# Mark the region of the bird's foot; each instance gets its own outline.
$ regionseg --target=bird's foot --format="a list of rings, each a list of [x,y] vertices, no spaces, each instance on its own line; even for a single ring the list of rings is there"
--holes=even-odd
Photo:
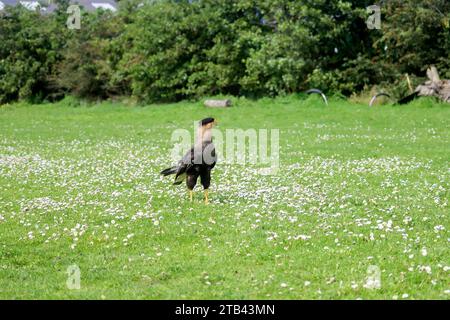
[[[191,190],[190,189],[189,194],[190,202],[194,201],[193,200],[193,193],[195,193]]]
[[[209,199],[208,194],[209,196],[208,190],[204,190],[204,202],[206,205],[209,204]]]

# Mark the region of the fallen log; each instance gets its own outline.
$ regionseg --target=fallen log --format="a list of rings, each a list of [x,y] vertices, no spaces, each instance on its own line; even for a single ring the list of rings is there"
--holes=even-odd
[[[423,84],[418,86],[415,91],[419,96],[432,96],[437,97],[445,102],[450,102],[450,80],[441,80],[438,73],[437,69],[433,66],[427,70],[427,75],[429,80]]]
[[[227,99],[225,100],[206,100],[204,103],[205,107],[218,108],[230,107],[232,104],[231,100]]]

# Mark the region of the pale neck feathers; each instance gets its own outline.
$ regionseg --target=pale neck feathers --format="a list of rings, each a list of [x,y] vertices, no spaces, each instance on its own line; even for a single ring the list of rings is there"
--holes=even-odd
[[[206,126],[201,126],[200,128],[199,126],[198,132],[196,144],[202,144],[206,142],[211,142],[212,140],[212,132],[211,128],[207,128]]]

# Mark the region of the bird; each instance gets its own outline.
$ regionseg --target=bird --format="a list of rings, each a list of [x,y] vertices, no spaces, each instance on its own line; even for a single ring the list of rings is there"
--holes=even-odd
[[[215,147],[212,141],[212,128],[218,123],[213,117],[209,117],[199,121],[198,133],[196,141],[191,148],[176,165],[161,171],[161,175],[166,176],[175,175],[174,185],[181,185],[185,179],[188,190],[190,200],[192,203],[193,199],[194,189],[197,183],[199,176],[204,190],[204,203],[209,205],[209,189],[211,181],[211,171],[216,166],[217,158]]]

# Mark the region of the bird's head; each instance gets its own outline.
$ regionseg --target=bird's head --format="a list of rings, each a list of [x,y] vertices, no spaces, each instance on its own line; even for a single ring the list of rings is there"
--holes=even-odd
[[[216,119],[209,117],[211,118],[206,118],[200,121],[199,124],[198,138],[199,138],[198,142],[211,141],[212,141],[212,129],[217,123]]]
[[[205,130],[206,129],[212,129],[216,124],[217,126],[217,122],[214,118],[210,117],[204,119],[199,122],[199,126]]]

